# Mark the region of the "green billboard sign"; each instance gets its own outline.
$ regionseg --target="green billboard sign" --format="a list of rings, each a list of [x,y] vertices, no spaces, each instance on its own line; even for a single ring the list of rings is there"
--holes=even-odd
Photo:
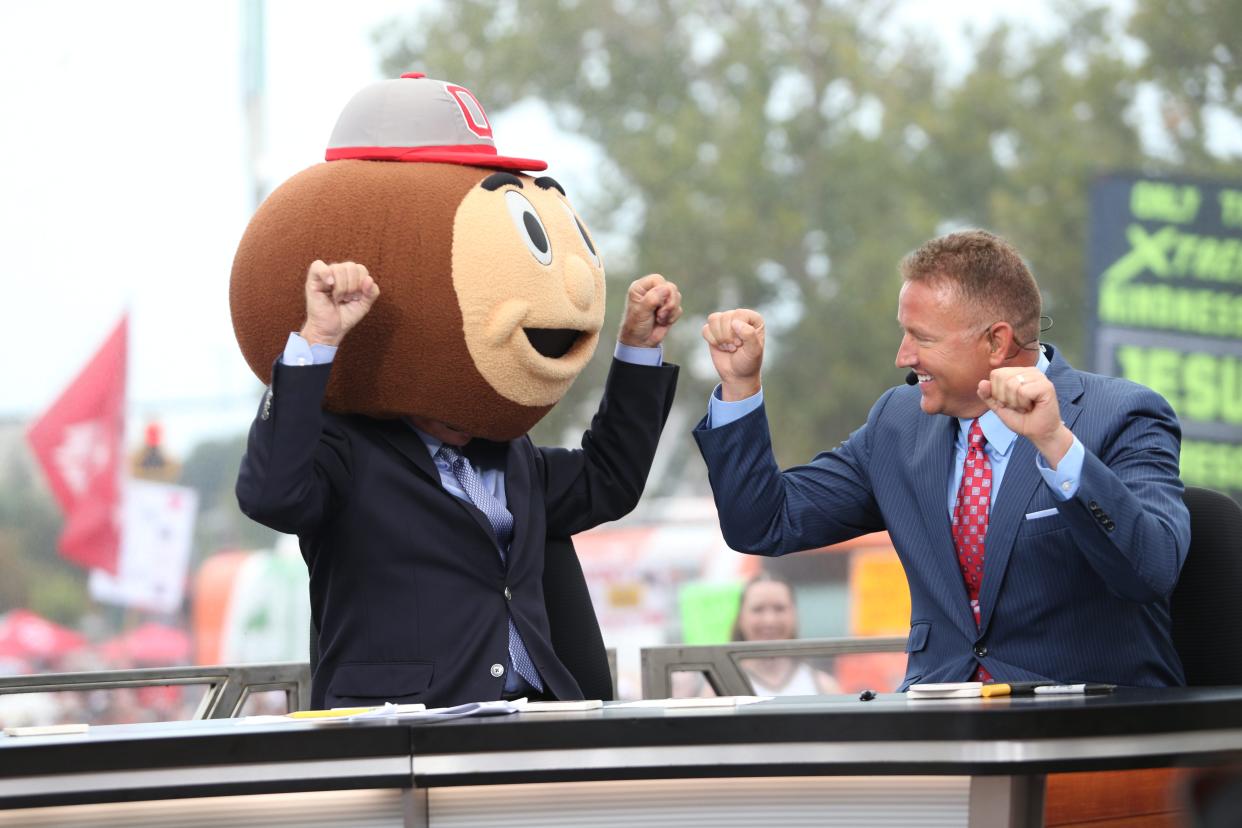
[[[1181,469],[1186,484],[1211,487],[1242,498],[1242,184],[1118,175],[1097,179],[1092,188],[1088,262],[1095,305],[1092,316],[1093,370],[1139,382],[1161,393],[1177,411],[1183,430]]]

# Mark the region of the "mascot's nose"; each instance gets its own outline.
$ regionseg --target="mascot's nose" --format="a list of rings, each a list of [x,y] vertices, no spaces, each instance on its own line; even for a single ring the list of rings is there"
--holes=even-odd
[[[564,269],[563,277],[565,290],[570,301],[579,309],[584,311],[590,308],[594,299],[594,280],[589,265],[582,258],[571,255]]]

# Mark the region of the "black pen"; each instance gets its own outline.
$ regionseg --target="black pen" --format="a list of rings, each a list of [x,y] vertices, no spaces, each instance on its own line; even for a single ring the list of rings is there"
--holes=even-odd
[[[1094,683],[1065,684],[1049,681],[1028,681],[1022,682],[995,683],[983,685],[979,694],[984,697],[1019,696],[1041,695],[1046,694],[1054,695],[1063,694],[1098,694],[1111,692],[1115,685]]]

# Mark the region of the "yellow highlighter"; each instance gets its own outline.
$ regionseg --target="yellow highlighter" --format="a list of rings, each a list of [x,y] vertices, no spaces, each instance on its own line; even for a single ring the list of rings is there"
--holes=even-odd
[[[1023,681],[1019,682],[984,684],[981,688],[980,695],[984,697],[1017,696],[1029,696],[1037,694],[1043,688],[1054,686],[1056,682],[1046,681]]]
[[[294,711],[286,714],[289,718],[300,719],[330,718],[346,717],[378,709],[373,707],[352,707],[350,708],[338,708],[323,710],[314,710]]]

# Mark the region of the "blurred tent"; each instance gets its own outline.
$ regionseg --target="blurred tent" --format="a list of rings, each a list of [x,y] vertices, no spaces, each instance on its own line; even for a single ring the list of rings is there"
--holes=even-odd
[[[10,611],[0,618],[0,659],[11,660],[45,660],[54,659],[81,648],[87,643],[85,637],[74,631],[50,621],[27,609],[19,608]]]
[[[239,573],[253,553],[240,550],[228,550],[215,553],[204,561],[194,576],[192,589],[193,601],[192,627],[194,632],[195,663],[202,665],[222,664],[221,659],[226,620],[234,582],[239,579]]]
[[[215,554],[205,561],[193,578],[192,595],[195,656],[197,664],[252,663],[306,660],[310,622],[308,575],[295,536],[281,535],[273,550],[229,551]]]
[[[166,625],[151,622],[140,625],[99,645],[99,653],[111,663],[150,666],[178,666],[188,664],[190,655],[190,637],[186,631]]]

